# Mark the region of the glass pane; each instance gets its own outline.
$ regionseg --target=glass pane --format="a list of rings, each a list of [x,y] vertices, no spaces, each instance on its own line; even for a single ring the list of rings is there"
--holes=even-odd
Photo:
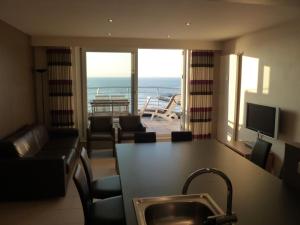
[[[120,115],[127,114],[131,111],[131,53],[107,52],[86,52],[87,82],[88,110],[89,114],[106,115],[112,115],[116,116]]]
[[[173,50],[165,49],[138,49],[138,108],[144,122],[147,126],[149,131],[154,131],[158,134],[168,134],[172,131],[180,129],[180,125],[181,109],[180,104],[181,96],[181,80],[183,72],[183,50],[177,49]],[[157,115],[155,114],[152,118],[150,117],[156,109],[159,110]],[[176,104],[170,100],[176,96],[175,100]],[[150,97],[152,99],[148,101]]]

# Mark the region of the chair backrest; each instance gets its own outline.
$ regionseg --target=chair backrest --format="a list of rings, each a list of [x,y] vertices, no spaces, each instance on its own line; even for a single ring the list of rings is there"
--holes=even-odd
[[[140,116],[136,115],[132,115],[128,116],[121,116],[119,117],[119,121],[120,127],[121,127],[123,131],[139,131],[141,127],[141,121]]]
[[[169,108],[172,104],[177,104],[178,100],[178,97],[179,99],[180,95],[172,95],[169,100],[166,106],[165,105],[165,109]]]
[[[147,96],[146,100],[144,104],[140,110],[139,113],[140,116],[144,116],[143,115],[151,100],[151,96]]]
[[[281,175],[283,180],[287,185],[292,187],[298,190],[300,190],[300,144],[286,144],[285,147],[285,153],[283,166]]]
[[[180,95],[173,95],[170,99],[164,110],[168,112],[172,112],[175,108],[177,105],[177,100]]]
[[[154,132],[137,132],[139,133],[135,133],[134,138],[134,142],[137,143],[151,143],[156,142],[156,133]]]
[[[112,116],[92,116],[88,119],[90,119],[90,128],[91,132],[108,132],[112,131],[113,125],[112,120]]]
[[[170,100],[166,106],[163,110],[163,112],[158,112],[158,114],[169,116],[170,115],[173,113],[177,105],[177,103],[176,98],[177,100],[180,95],[173,95],[170,99]]]
[[[171,138],[172,142],[177,142],[188,141],[192,141],[193,137],[192,136],[192,132],[190,131],[172,131],[171,134]]]
[[[261,139],[257,139],[257,140],[253,148],[253,150],[251,156],[251,161],[262,168],[266,169],[265,168],[267,160],[272,144]]]
[[[78,164],[75,171],[73,178],[74,182],[79,193],[83,209],[84,213],[85,225],[89,224],[91,212],[92,200],[90,196],[89,188],[87,182],[86,176],[80,164]]]
[[[87,180],[88,185],[89,187],[90,193],[92,192],[92,188],[93,176],[90,160],[88,156],[87,151],[85,148],[82,148],[82,150],[80,154],[81,162],[82,160],[82,165],[83,165]]]

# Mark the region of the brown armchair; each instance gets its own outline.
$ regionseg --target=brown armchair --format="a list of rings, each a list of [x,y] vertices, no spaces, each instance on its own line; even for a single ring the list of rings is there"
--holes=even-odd
[[[91,142],[96,141],[103,141],[112,142],[113,151],[115,147],[115,131],[113,127],[112,117],[110,116],[92,116],[89,118],[90,122],[89,126],[87,130],[87,148],[89,155],[91,152]]]
[[[130,115],[132,116],[120,116],[119,119],[119,124],[120,126],[118,130],[118,142],[120,143],[125,140],[134,140],[134,137],[135,133],[140,132],[145,132],[146,130],[146,129],[141,122],[140,116],[135,116]]]

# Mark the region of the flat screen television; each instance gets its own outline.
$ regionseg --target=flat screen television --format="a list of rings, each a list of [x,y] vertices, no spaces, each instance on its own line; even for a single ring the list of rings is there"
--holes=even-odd
[[[260,133],[273,138],[277,138],[278,134],[279,118],[279,111],[280,111],[278,107],[273,107],[255,104],[251,103],[247,103],[246,114],[246,128]]]

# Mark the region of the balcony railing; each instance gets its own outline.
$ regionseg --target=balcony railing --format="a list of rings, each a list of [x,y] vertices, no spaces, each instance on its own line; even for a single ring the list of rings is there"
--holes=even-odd
[[[153,97],[150,102],[148,106],[148,107],[157,108],[161,108],[165,107],[168,102],[168,97],[172,96],[173,95],[180,94],[180,88],[162,87],[138,87],[138,109],[142,108],[145,102],[147,97],[149,96]],[[117,95],[121,95],[128,99],[129,101],[129,110],[131,107],[131,87],[89,87],[87,88],[88,100],[88,112],[91,112],[91,107],[90,102],[94,99],[96,95],[107,95],[112,96]],[[178,106],[175,110],[175,111],[180,112],[180,106]]]

